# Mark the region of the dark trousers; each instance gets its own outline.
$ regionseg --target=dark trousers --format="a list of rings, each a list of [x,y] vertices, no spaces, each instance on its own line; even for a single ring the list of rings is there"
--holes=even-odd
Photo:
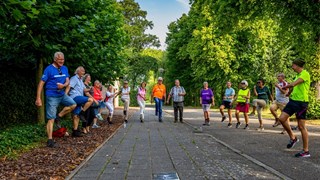
[[[183,119],[183,109],[184,103],[182,102],[173,102],[174,114],[174,120],[177,121],[178,119],[178,113],[179,111],[179,115],[180,119],[178,120],[182,121]]]
[[[82,125],[83,128],[90,126],[91,126],[92,123],[94,118],[95,118],[95,112],[94,107],[90,107],[85,111],[85,115],[87,122],[83,122]]]

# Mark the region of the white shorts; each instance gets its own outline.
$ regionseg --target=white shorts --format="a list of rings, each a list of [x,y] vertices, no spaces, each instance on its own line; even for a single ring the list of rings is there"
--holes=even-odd
[[[211,106],[211,104],[202,104],[203,111],[206,112],[204,111],[209,111]]]

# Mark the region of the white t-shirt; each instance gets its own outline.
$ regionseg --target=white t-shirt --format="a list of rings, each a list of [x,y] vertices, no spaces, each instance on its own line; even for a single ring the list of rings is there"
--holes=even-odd
[[[281,103],[287,103],[289,102],[289,98],[279,90],[280,89],[276,87],[275,90],[276,100]],[[281,88],[287,85],[288,83],[284,81],[285,82],[278,82],[278,84]]]
[[[113,97],[114,93],[107,91],[106,93],[106,97],[109,99],[105,102],[113,104],[114,95]]]
[[[130,99],[130,95],[124,95],[124,93],[128,93],[129,92],[130,94],[130,87],[125,88],[123,87],[122,86],[121,91],[122,95],[121,96],[122,99]]]

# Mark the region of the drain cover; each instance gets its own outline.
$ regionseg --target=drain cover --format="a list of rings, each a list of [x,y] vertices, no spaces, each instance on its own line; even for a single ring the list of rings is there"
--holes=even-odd
[[[156,173],[158,174],[153,174],[153,180],[180,180],[177,173]]]

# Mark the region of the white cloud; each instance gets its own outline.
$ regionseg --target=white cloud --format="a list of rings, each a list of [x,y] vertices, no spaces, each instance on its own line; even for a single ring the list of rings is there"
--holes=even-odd
[[[178,2],[186,8],[189,9],[190,8],[189,1],[190,0],[175,0]]]

